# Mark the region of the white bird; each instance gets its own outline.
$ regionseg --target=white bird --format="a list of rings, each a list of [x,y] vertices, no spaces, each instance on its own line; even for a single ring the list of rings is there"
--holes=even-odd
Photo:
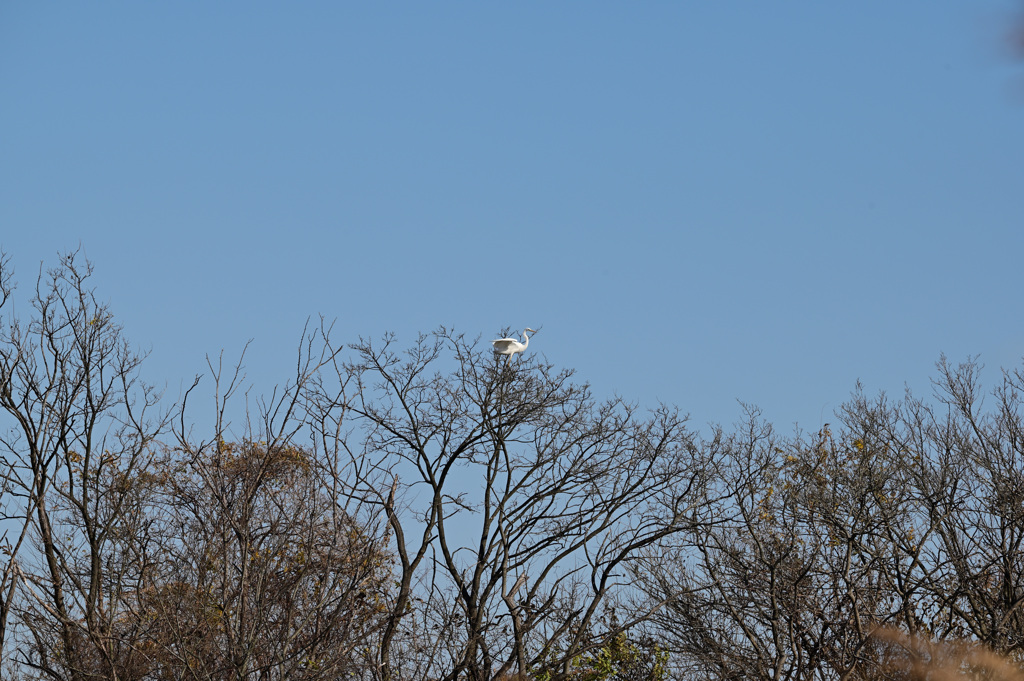
[[[525,328],[522,334],[524,341],[520,343],[517,339],[509,337],[492,341],[494,353],[498,355],[507,355],[511,360],[511,356],[522,352],[528,347],[529,339],[527,332],[536,333],[536,331],[530,328]]]

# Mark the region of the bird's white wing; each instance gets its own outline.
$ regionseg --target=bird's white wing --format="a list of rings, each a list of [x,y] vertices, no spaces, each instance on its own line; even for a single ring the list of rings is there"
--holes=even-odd
[[[505,338],[492,341],[492,344],[495,352],[502,352],[507,350],[513,347],[518,341],[514,339],[510,338]]]

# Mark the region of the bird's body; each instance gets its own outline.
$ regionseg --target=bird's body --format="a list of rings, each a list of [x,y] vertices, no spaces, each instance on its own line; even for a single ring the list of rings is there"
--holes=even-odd
[[[536,333],[536,331],[530,328],[525,328],[522,334],[523,338],[523,342],[511,337],[492,341],[493,348],[495,355],[505,355],[510,357],[516,354],[520,354],[528,347],[529,339],[527,332]]]

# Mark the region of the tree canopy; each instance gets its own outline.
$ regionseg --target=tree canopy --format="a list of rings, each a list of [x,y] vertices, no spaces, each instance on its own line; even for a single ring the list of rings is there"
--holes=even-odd
[[[910,678],[932,657],[921,642],[956,641],[955,646],[983,645],[1011,665],[1024,656],[1024,434],[1021,417],[1022,369],[1004,370],[994,391],[983,389],[979,363],[939,361],[931,398],[871,396],[858,387],[829,426],[784,437],[752,407],[736,426],[694,430],[683,411],[665,404],[648,411],[617,398],[601,400],[571,372],[527,355],[510,362],[487,345],[442,327],[405,345],[392,335],[340,345],[326,321],[304,329],[294,373],[263,399],[248,394],[239,370],[212,362],[179,402],[169,401],[142,379],[143,360],[90,286],[91,267],[73,252],[39,278],[27,317],[11,313],[12,272],[0,258],[0,484],[0,641],[4,679],[109,680],[534,679],[538,681]],[[195,421],[194,405],[212,394],[213,414]],[[962,665],[987,664],[964,652]]]

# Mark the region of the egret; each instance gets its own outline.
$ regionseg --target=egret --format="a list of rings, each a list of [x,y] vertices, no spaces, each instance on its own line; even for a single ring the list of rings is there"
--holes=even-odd
[[[511,357],[517,353],[521,353],[528,347],[529,339],[527,332],[536,333],[536,330],[526,327],[522,334],[524,339],[521,343],[517,339],[509,337],[492,341],[493,348],[496,355],[505,355]]]

